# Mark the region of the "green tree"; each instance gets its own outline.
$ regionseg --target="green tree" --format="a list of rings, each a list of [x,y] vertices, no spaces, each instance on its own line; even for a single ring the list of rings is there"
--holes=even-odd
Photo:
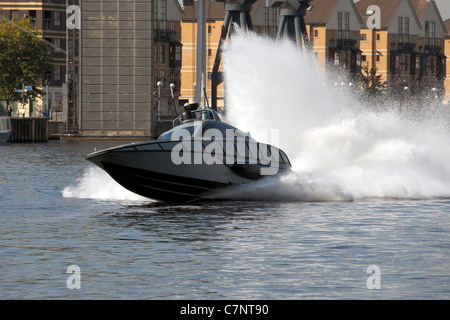
[[[365,63],[362,67],[362,74],[361,83],[363,91],[370,96],[375,96],[377,93],[381,92],[382,89],[386,88],[386,82],[382,81],[381,79],[382,75],[377,75],[377,71],[376,67],[373,67],[369,69],[369,65]]]
[[[40,40],[42,33],[31,23],[29,18],[18,21],[9,21],[3,18],[0,21],[0,100],[13,101],[17,101],[22,99],[20,92],[15,92],[15,89],[22,89],[22,81],[27,86],[33,86],[32,90],[25,92],[25,100],[31,99],[34,100],[42,95],[43,91],[38,87],[42,87],[42,77],[53,70],[52,57],[48,46]]]

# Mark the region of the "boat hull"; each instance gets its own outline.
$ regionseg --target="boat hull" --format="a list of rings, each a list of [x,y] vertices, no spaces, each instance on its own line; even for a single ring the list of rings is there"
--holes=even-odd
[[[174,158],[174,148],[180,142],[167,140],[165,141],[157,140],[155,141],[136,143],[95,152],[87,156],[87,159],[107,172],[114,180],[127,189],[144,197],[167,202],[182,203],[203,200],[213,200],[217,190],[232,185],[238,185],[252,182],[262,177],[261,172],[263,165],[239,163],[229,164],[220,161],[206,164],[203,160],[203,149],[190,151],[190,157],[181,162]],[[278,174],[290,170],[290,165],[279,166]]]
[[[161,143],[149,143],[116,148],[98,152],[88,155],[87,159],[106,171],[114,180],[130,191],[145,197],[162,201],[180,203],[204,199],[211,199],[213,191],[230,185],[247,183],[253,180],[237,174],[226,165],[221,163],[207,165],[203,164],[176,164],[172,161],[170,148]]]

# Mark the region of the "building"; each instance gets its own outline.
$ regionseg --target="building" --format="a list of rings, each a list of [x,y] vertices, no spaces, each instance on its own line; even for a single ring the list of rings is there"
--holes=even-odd
[[[342,80],[356,79],[360,76],[361,58],[361,53],[359,49],[360,33],[362,21],[352,0],[313,0],[312,9],[308,11],[305,17],[308,32],[314,53],[318,61],[318,65],[324,70],[326,66],[331,69],[339,67],[348,70]],[[184,7],[185,14],[182,18],[182,32],[183,54],[182,80],[181,99],[192,102],[196,100],[196,58],[198,1]],[[206,4],[206,27],[207,49],[206,71],[207,75],[206,88],[207,97],[211,97],[211,77],[226,13],[223,2],[208,0]],[[287,5],[277,0],[274,6],[267,7],[267,2],[263,0],[258,0],[253,3],[250,13],[254,32],[273,37],[277,37],[280,21],[280,9]],[[218,88],[218,96],[217,107],[221,110],[224,106],[224,87],[222,82]]]
[[[412,3],[419,20],[422,26],[422,31],[419,37],[419,52],[423,52],[422,56],[423,62],[422,66],[426,72],[426,81],[422,82],[425,86],[425,90],[427,89],[432,91],[432,95],[436,96],[436,91],[441,101],[444,96],[444,86],[446,57],[444,53],[444,46],[445,38],[447,34],[447,30],[443,21],[441,15],[435,2],[427,0],[411,0]]]
[[[179,98],[181,86],[181,68],[182,60],[181,27],[181,17],[183,13],[181,6],[177,0],[155,0],[154,3],[153,21],[154,25],[153,29],[154,35],[153,69],[154,80],[153,84],[154,90],[154,95],[158,97],[155,101],[154,109],[158,119],[162,119],[166,117],[172,119],[179,109]]]
[[[153,82],[151,76],[152,59],[151,55],[153,40],[151,36],[151,19],[152,7],[149,1],[126,1],[82,0],[81,4],[82,16],[80,74],[80,96],[78,118],[79,131],[82,135],[93,136],[136,135],[150,135],[150,127]]]
[[[446,61],[446,67],[445,87],[445,91],[444,104],[450,106],[450,19],[449,19],[445,21],[445,25],[447,30],[447,34],[445,40],[444,49],[444,53],[447,58]]]
[[[54,0],[35,2],[13,1],[0,1],[0,15],[10,20],[19,20],[25,17],[29,17],[34,24],[43,34],[43,38],[49,42],[55,47],[65,50],[66,46],[65,36],[66,26],[66,0]],[[52,117],[55,118],[61,117],[63,93],[62,86],[65,80],[66,68],[66,59],[65,54],[49,46],[49,50],[52,50],[54,65],[54,70],[52,74],[47,74],[43,80],[42,85],[48,93],[48,105],[52,111]],[[30,115],[34,117],[41,117],[44,110],[45,96],[44,101],[40,99],[31,103],[31,110],[25,110],[16,102],[11,102],[14,111],[12,115],[21,116],[32,114]]]
[[[180,102],[182,104],[188,102],[197,102],[196,93],[196,77],[197,63],[196,59],[197,47],[197,28],[198,6],[198,1],[193,2],[185,2],[184,10],[184,14],[181,20],[181,41],[183,45],[182,50],[183,59],[181,73],[181,82],[182,84]],[[225,14],[224,3],[210,0],[205,0],[206,12],[206,89],[206,98],[211,99],[211,77],[221,34],[222,27],[224,23]],[[220,110],[224,107],[224,92],[223,83],[217,88],[217,105]]]
[[[434,1],[424,0],[360,0],[356,5],[365,26],[361,31],[361,40],[362,60],[377,70],[387,84],[387,91],[402,98],[423,96],[429,90],[437,90],[443,86],[443,62],[445,58],[441,51],[446,31],[438,10]],[[380,10],[379,14],[380,20],[379,27],[368,28],[368,18],[374,14],[370,9],[370,5],[376,5]]]
[[[172,106],[176,106],[180,87],[181,49],[180,35],[181,37],[180,21],[182,10],[177,0],[135,0],[129,1],[83,0],[81,4],[82,16],[81,65],[80,108],[78,121],[80,134],[86,136],[157,136],[155,121],[174,112]]]
[[[324,71],[323,74],[326,78],[327,70],[334,70],[337,68],[348,72],[341,73],[341,79],[332,79],[335,81],[354,81],[359,78],[361,71],[360,31],[363,26],[362,21],[354,3],[352,0],[316,0],[311,2],[312,6],[311,10],[306,14],[305,19],[312,49],[319,66]]]

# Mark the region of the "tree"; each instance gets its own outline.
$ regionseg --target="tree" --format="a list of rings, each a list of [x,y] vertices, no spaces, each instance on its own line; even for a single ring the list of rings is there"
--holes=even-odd
[[[381,79],[382,75],[377,75],[377,71],[376,67],[373,67],[369,69],[369,65],[365,63],[362,67],[362,72],[363,70],[361,81],[362,88],[364,92],[368,94],[370,96],[374,96],[378,93],[381,92],[382,89],[386,88],[386,82],[382,81]]]
[[[43,92],[39,87],[43,85],[39,82],[45,74],[53,71],[52,57],[48,46],[39,39],[43,34],[31,23],[29,18],[18,21],[13,20],[9,21],[4,18],[0,20],[0,99],[8,102],[22,100],[21,92],[15,92],[15,89],[22,89],[22,82],[27,86],[32,86],[32,90],[26,91],[24,98],[33,100],[42,96]]]

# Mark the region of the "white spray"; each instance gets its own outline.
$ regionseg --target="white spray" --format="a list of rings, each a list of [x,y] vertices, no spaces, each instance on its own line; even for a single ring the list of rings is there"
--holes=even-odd
[[[256,200],[263,199],[297,201],[318,201],[367,198],[371,197],[420,199],[438,197],[450,197],[450,142],[447,126],[439,121],[438,109],[415,118],[405,112],[399,112],[394,103],[387,103],[383,111],[373,106],[361,106],[348,86],[334,85],[339,77],[328,74],[328,79],[323,79],[323,71],[318,71],[315,59],[304,54],[290,40],[273,40],[253,34],[238,32],[227,44],[223,53],[225,78],[227,121],[244,131],[255,132],[262,129],[279,129],[279,147],[287,153],[293,165],[293,172],[282,178],[268,178],[251,185],[232,188],[221,196]]]

